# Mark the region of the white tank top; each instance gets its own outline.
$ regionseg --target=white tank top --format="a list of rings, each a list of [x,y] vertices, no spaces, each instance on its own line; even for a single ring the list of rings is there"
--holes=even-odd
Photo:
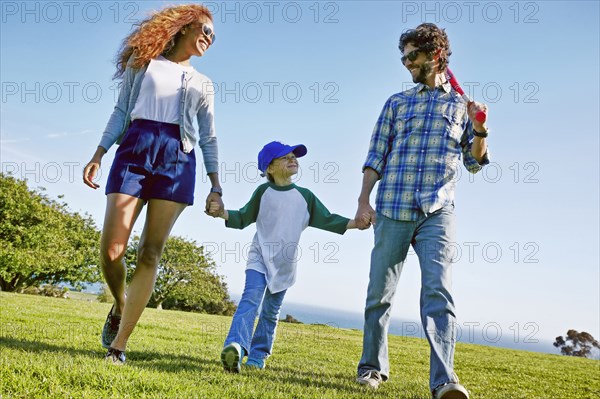
[[[180,102],[185,71],[190,72],[195,69],[191,66],[185,66],[168,60],[161,55],[158,58],[151,60],[146,71],[142,81],[139,94],[135,105],[131,113],[131,120],[144,119],[168,123],[179,124]]]

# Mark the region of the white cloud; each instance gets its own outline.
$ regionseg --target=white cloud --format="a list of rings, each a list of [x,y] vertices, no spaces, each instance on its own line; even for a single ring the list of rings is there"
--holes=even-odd
[[[89,129],[86,129],[81,131],[72,133],[66,132],[50,133],[46,135],[47,138],[52,139],[57,139],[75,136],[88,135],[86,134],[94,133],[94,131]]]
[[[61,138],[69,136],[67,135],[69,134],[65,132],[61,132],[59,133],[53,133],[47,134],[47,136],[46,137],[50,139]]]
[[[30,138],[22,138],[20,139],[0,139],[0,145],[11,144],[17,143],[30,141]]]

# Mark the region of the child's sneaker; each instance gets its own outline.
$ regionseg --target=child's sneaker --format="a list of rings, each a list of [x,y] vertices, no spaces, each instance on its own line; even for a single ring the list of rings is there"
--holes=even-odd
[[[239,373],[243,356],[242,355],[242,349],[239,344],[234,342],[224,347],[221,353],[221,361],[223,366],[225,370],[230,372]]]
[[[265,364],[264,360],[252,359],[249,358],[244,365],[244,367],[261,370],[265,368]]]
[[[121,319],[121,316],[114,316],[113,314],[114,308],[114,304],[109,312],[102,330],[101,339],[101,343],[104,349],[109,349],[112,342],[116,336],[118,332]]]
[[[117,365],[124,365],[126,360],[125,353],[126,352],[110,347],[109,347],[104,359],[106,360],[104,361]]]

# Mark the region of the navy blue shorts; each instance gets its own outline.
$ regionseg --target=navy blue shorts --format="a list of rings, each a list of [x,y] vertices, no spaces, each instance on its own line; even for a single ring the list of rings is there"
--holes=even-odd
[[[122,193],[146,200],[153,199],[162,199],[192,205],[194,198],[196,163],[194,150],[186,154],[182,149],[179,125],[141,119],[137,119],[132,122],[127,131],[122,142],[116,152],[115,158],[111,167],[106,187],[105,194],[116,193]]]

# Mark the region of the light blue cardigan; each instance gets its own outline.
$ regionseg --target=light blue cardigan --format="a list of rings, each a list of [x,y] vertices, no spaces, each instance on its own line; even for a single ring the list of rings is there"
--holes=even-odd
[[[180,103],[179,122],[182,145],[184,152],[189,153],[194,147],[198,143],[202,151],[206,173],[218,172],[218,155],[217,140],[214,125],[214,88],[210,79],[194,70],[184,72],[182,83],[182,93]],[[138,97],[142,81],[148,65],[136,70],[129,66],[132,60],[130,59],[123,76],[117,102],[100,141],[99,145],[107,150],[115,143],[120,143],[131,122],[130,116]],[[198,119],[198,134],[196,134],[193,124],[194,117]]]

